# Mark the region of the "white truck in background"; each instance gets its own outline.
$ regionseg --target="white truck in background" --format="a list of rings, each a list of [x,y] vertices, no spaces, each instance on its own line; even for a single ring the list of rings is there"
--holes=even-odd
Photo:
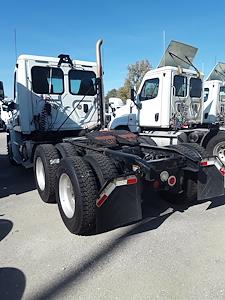
[[[109,108],[108,109],[108,113],[112,115],[115,115],[116,110],[117,110],[123,106],[124,106],[124,101],[123,103],[122,99],[115,97],[110,97],[109,100],[108,104]]]
[[[212,70],[204,82],[203,87],[204,85],[204,106],[203,123],[211,124],[211,123],[224,125],[225,121],[225,63],[221,62],[220,62],[216,64],[216,65]]]
[[[217,155],[225,162],[225,129],[217,124],[203,124],[203,117],[204,106],[203,93],[203,76],[193,64],[193,61],[198,49],[189,45],[174,41],[171,41],[157,69],[149,70],[145,75],[138,91],[136,97],[132,96],[135,105],[131,110],[130,106],[126,108],[127,112],[123,114],[118,111],[116,118],[107,126],[111,129],[126,129],[132,132],[139,132],[147,142],[149,137],[158,145],[178,144],[186,142],[191,143],[197,143],[204,147],[212,155]]]
[[[124,106],[124,102],[120,98],[116,97],[110,97],[108,101],[108,106],[107,113],[105,115],[106,126],[115,118],[117,110]]]

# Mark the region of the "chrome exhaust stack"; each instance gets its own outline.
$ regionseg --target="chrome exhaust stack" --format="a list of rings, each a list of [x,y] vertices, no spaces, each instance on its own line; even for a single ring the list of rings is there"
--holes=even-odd
[[[99,100],[99,104],[100,122],[101,128],[104,128],[105,126],[105,104],[104,93],[103,76],[102,57],[102,53],[101,49],[102,49],[103,40],[101,39],[99,39],[96,44],[96,58],[97,68],[98,86],[98,95],[100,99]]]

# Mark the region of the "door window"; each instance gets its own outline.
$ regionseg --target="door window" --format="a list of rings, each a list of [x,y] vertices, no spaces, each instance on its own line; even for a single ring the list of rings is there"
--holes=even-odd
[[[146,80],[142,89],[141,94],[141,101],[146,100],[152,99],[157,97],[159,88],[159,78],[155,78],[147,80]]]

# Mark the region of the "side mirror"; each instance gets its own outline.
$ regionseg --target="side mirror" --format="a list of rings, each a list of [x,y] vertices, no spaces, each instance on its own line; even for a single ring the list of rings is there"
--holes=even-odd
[[[16,103],[14,102],[10,102],[8,105],[8,111],[12,111],[16,109]]]
[[[130,98],[131,100],[135,105],[138,109],[142,109],[142,103],[139,101],[135,102],[137,101],[135,101],[137,97],[135,96],[137,96],[136,92],[134,88],[131,88]]]
[[[135,101],[136,92],[134,88],[131,88],[130,94],[130,98],[132,102],[136,102]]]
[[[0,81],[0,100],[3,100],[4,98],[4,90],[3,83],[4,82]]]

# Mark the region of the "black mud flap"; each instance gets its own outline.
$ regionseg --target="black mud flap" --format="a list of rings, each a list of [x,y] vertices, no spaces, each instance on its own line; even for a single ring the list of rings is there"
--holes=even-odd
[[[215,165],[205,167],[201,167],[199,172],[198,179],[198,193],[197,198],[199,201],[202,200],[209,199],[220,196],[224,195],[224,177],[221,173],[216,167]]]
[[[131,185],[119,186],[112,192],[107,200],[101,207],[97,207],[96,216],[96,227],[97,233],[99,233],[114,229],[121,226],[131,224],[129,223],[135,222],[142,219],[141,196],[140,188],[138,184]]]

